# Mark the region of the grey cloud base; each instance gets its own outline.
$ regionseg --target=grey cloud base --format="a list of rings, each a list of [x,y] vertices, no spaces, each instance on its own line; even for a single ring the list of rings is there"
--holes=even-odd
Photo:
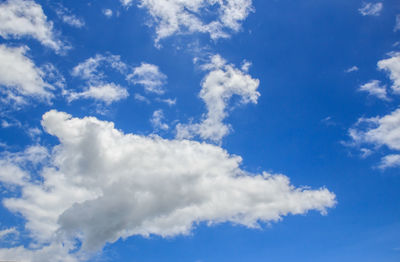
[[[48,133],[57,137],[61,143],[50,150],[48,161],[41,170],[42,182],[31,181],[25,177],[23,181],[11,182],[21,188],[21,198],[6,199],[4,203],[7,208],[24,216],[27,221],[26,226],[32,237],[39,245],[57,246],[59,242],[71,243],[74,238],[79,238],[83,242],[81,252],[100,249],[105,243],[135,235],[149,236],[153,234],[167,237],[190,233],[194,225],[201,222],[212,224],[224,222],[230,222],[248,227],[258,227],[260,222],[278,221],[287,214],[304,214],[311,210],[316,210],[324,214],[327,208],[333,207],[336,202],[334,194],[324,188],[313,190],[306,188],[294,188],[286,176],[266,173],[258,174],[248,173],[240,168],[242,158],[230,154],[218,146],[187,140],[168,140],[155,136],[149,137],[123,133],[115,128],[113,123],[99,120],[93,117],[75,118],[65,113],[52,110],[43,116],[42,125]],[[16,162],[9,159],[7,164],[18,166],[19,170],[24,169]],[[28,252],[32,258],[25,261],[34,261],[35,253],[40,251]],[[0,258],[7,253],[7,249],[0,249]],[[74,245],[65,245],[65,249]]]

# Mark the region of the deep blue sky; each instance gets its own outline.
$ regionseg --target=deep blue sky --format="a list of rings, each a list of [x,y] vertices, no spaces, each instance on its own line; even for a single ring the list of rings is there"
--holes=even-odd
[[[174,139],[176,123],[198,122],[206,111],[205,103],[199,97],[202,81],[207,73],[201,69],[201,65],[193,63],[195,56],[206,60],[210,54],[218,54],[239,69],[243,59],[252,63],[248,75],[260,81],[258,103],[242,105],[233,97],[228,116],[224,121],[233,129],[217,146],[243,158],[241,168],[254,174],[265,171],[287,175],[295,187],[309,186],[314,189],[325,187],[336,195],[337,204],[324,215],[312,210],[303,215],[287,215],[279,222],[262,223],[262,228],[254,229],[228,222],[210,226],[203,222],[196,226],[190,235],[163,238],[156,235],[146,238],[134,236],[109,244],[88,261],[182,261],[186,262],[259,261],[332,261],[394,262],[400,260],[400,179],[398,167],[382,169],[377,167],[385,155],[396,153],[385,145],[366,145],[373,153],[365,159],[359,149],[365,146],[353,142],[348,132],[361,117],[368,118],[387,115],[398,108],[398,95],[392,93],[388,102],[358,90],[360,86],[376,78],[389,90],[392,83],[387,73],[377,70],[378,61],[388,58],[388,53],[399,51],[400,31],[395,31],[396,15],[400,14],[400,1],[382,0],[383,8],[377,15],[362,15],[359,10],[365,2],[353,0],[318,1],[312,0],[295,1],[281,0],[264,1],[252,0],[254,9],[241,24],[241,29],[226,39],[211,40],[208,34],[198,33],[176,34],[160,40],[161,47],[155,47],[155,25],[148,25],[151,18],[145,8],[138,8],[136,1],[127,9],[118,0],[90,1],[35,1],[40,5],[62,41],[68,42],[73,47],[64,54],[58,54],[32,37],[0,37],[0,44],[11,46],[29,45],[28,57],[37,65],[52,63],[65,78],[66,88],[78,92],[85,86],[85,81],[71,75],[73,67],[98,54],[118,54],[126,64],[136,67],[143,62],[156,65],[168,79],[164,86],[166,91],[160,98],[176,98],[176,105],[170,106],[156,100],[157,95],[147,93],[138,85],[128,86],[129,98],[108,105],[92,99],[81,99],[70,102],[58,92],[50,104],[29,97],[29,103],[19,108],[3,102],[1,118],[10,123],[21,123],[0,129],[0,142],[4,143],[3,152],[22,152],[27,146],[40,144],[49,148],[59,143],[56,138],[44,132],[34,139],[29,136],[27,130],[34,127],[41,128],[42,115],[53,108],[76,117],[94,116],[99,119],[114,122],[116,128],[124,132],[145,135],[155,133],[166,139]],[[22,233],[12,241],[0,241],[0,247],[8,248],[22,244],[29,249],[29,230],[23,230],[26,219],[2,206],[0,210],[0,230],[16,226]],[[80,29],[63,23],[56,11],[63,7],[86,23]],[[150,121],[154,110],[162,109],[170,130],[155,130]],[[109,68],[105,68],[108,80],[128,87],[125,78]],[[21,195],[3,185],[1,199]],[[147,103],[134,99],[135,92],[148,97],[151,102]],[[113,16],[108,18],[102,13],[103,8],[113,10]],[[358,66],[358,71],[345,73],[352,66]]]

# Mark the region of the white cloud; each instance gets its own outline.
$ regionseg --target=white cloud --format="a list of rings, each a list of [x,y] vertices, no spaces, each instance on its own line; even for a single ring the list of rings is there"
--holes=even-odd
[[[230,127],[222,122],[228,115],[227,108],[231,97],[235,95],[240,96],[242,104],[252,103],[256,104],[260,95],[258,91],[259,79],[253,79],[251,76],[230,64],[226,64],[228,63],[218,55],[214,55],[212,59],[211,63],[203,66],[204,70],[211,70],[205,77],[202,82],[202,88],[200,94],[200,98],[205,102],[208,112],[203,116],[203,120],[199,123],[186,125],[180,124],[177,125],[177,138],[191,138],[197,135],[204,139],[216,142],[220,142],[224,136],[228,134]]]
[[[400,154],[391,154],[393,155],[388,155],[382,158],[381,162],[379,166],[379,168],[383,169],[395,167],[400,167]]]
[[[131,6],[133,0],[120,0],[121,4],[125,7],[127,7]]]
[[[359,119],[359,120],[355,127],[349,130],[351,138],[358,144],[366,143],[371,144],[378,147],[382,146],[386,146],[391,149],[396,150],[400,150],[400,109],[398,109],[393,112],[389,114],[382,117],[366,118],[368,119],[363,118]]]
[[[384,59],[378,62],[378,67],[380,70],[384,70],[388,72],[391,80],[393,81],[392,89],[396,94],[400,94],[400,52],[396,52],[398,53],[391,53],[390,55],[391,57],[387,59]]]
[[[400,30],[400,14],[396,16],[396,23],[394,29],[395,32]]]
[[[6,237],[6,236],[13,235],[18,235],[18,232],[14,226],[13,228],[3,229],[5,230],[0,230],[0,240]]]
[[[56,35],[53,29],[53,23],[47,20],[47,18],[43,11],[41,6],[33,1],[29,0],[7,0],[0,4],[0,34],[3,38],[8,39],[12,37],[17,38],[29,36],[39,41],[44,45],[51,48],[60,53],[66,52],[65,51],[70,48],[64,44]]]
[[[355,72],[359,70],[360,69],[356,66],[353,66],[344,71],[347,73]]]
[[[382,86],[380,81],[378,80],[373,80],[369,82],[361,86],[360,85],[359,91],[367,92],[369,95],[374,96],[378,98],[383,100],[387,100],[389,99],[387,96],[386,86]]]
[[[112,17],[113,15],[113,11],[110,9],[103,9],[102,11],[104,15],[108,18]]]
[[[72,101],[81,98],[89,98],[105,102],[108,105],[114,102],[127,98],[129,95],[128,91],[124,88],[120,86],[113,83],[109,83],[107,84],[96,86],[91,86],[84,91],[79,93],[73,92],[69,93],[68,97],[69,101]]]
[[[162,73],[156,65],[145,63],[143,63],[139,66],[134,68],[132,73],[127,76],[127,80],[135,84],[142,85],[147,92],[158,94],[166,93],[164,87],[167,81],[167,76]]]
[[[134,99],[139,101],[144,102],[148,104],[150,104],[150,100],[144,96],[140,94],[136,93],[134,95]]]
[[[26,103],[25,98],[28,97],[33,97],[41,100],[48,101],[53,97],[52,91],[55,88],[44,80],[45,74],[40,68],[36,67],[33,61],[25,55],[28,50],[27,46],[19,47],[8,47],[5,45],[0,45],[0,86],[5,87],[0,91],[6,97],[2,100],[8,102],[12,101],[17,104],[22,104]]]
[[[167,140],[153,135],[149,137],[123,133],[115,128],[113,123],[98,120],[92,117],[79,119],[62,112],[50,111],[43,116],[42,124],[45,130],[59,139],[60,143],[50,150],[49,162],[44,162],[40,177],[21,186],[21,197],[4,199],[3,204],[12,211],[21,214],[27,221],[25,226],[39,247],[33,251],[22,248],[0,249],[0,259],[31,261],[48,261],[49,256],[55,261],[74,261],[74,254],[80,255],[82,250],[92,250],[100,248],[107,242],[111,243],[119,239],[135,235],[148,236],[152,234],[167,237],[190,233],[193,227],[201,221],[210,224],[230,222],[248,227],[258,227],[260,222],[280,221],[284,215],[304,214],[311,210],[317,210],[324,214],[327,208],[335,206],[335,195],[324,188],[314,190],[307,188],[294,188],[286,176],[269,174],[265,172],[261,174],[250,174],[240,168],[241,157],[230,155],[220,147],[208,144],[185,140]],[[72,245],[69,239],[79,238],[82,242],[82,248]]]
[[[167,124],[163,122],[164,118],[164,114],[162,110],[161,109],[153,112],[152,118],[150,120],[151,123],[155,129],[168,130],[169,128],[168,124]]]
[[[212,39],[225,38],[229,37],[230,32],[236,32],[240,30],[241,24],[253,10],[252,4],[252,0],[139,0],[139,7],[147,9],[156,27],[156,44],[160,40],[175,34],[196,33],[194,32],[208,33]],[[129,6],[133,1],[121,0],[125,6]]]
[[[71,11],[66,8],[61,6],[60,8],[56,10],[57,15],[61,18],[63,22],[73,27],[80,28],[84,27],[85,25],[84,19],[76,17],[75,15],[71,13]]]
[[[364,16],[379,16],[383,8],[383,3],[379,2],[377,3],[363,3],[363,5],[359,10],[360,13]]]
[[[176,105],[177,100],[175,97],[174,99],[168,98],[164,99],[156,98],[157,101],[160,102],[166,103],[169,107],[170,106]]]
[[[127,69],[127,65],[121,61],[120,56],[114,55],[108,55],[104,56],[104,55],[97,54],[96,56],[89,58],[83,62],[74,67],[72,71],[72,76],[79,77],[83,79],[88,81],[93,84],[94,83],[96,84],[103,80],[106,77],[105,72],[105,68],[111,68],[116,70],[121,73],[124,73]]]

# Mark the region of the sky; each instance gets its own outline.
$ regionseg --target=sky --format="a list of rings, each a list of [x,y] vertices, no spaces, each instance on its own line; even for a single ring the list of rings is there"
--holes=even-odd
[[[65,262],[129,261],[136,262],[165,261],[181,262],[291,261],[396,262],[400,260],[400,99],[400,2],[392,0],[373,1],[345,0],[326,1],[250,0],[104,0],[100,1],[0,0],[0,260],[28,262],[50,261]]]

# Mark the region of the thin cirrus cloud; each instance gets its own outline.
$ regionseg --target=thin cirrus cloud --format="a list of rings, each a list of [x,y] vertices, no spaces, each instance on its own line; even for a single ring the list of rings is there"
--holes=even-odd
[[[215,40],[221,38],[228,38],[231,32],[239,32],[242,23],[253,10],[252,0],[230,0],[224,1],[202,0],[174,0],[170,1],[166,0],[161,0],[157,1],[151,0],[138,0],[138,6],[147,10],[152,20],[155,24],[156,30],[156,45],[159,45],[160,40],[176,34],[201,33],[205,33],[209,34],[211,38]],[[120,0],[121,4],[126,7],[132,6],[133,0]],[[205,17],[213,16],[213,20],[206,22]]]
[[[85,25],[85,21],[81,18],[79,18],[75,15],[68,9],[62,6],[60,6],[56,11],[57,14],[63,22],[73,27],[80,28],[84,27]]]
[[[334,194],[324,188],[313,190],[305,187],[299,188],[294,187],[285,175],[264,173],[251,174],[241,169],[241,157],[232,155],[218,146],[186,140],[169,140],[154,136],[141,136],[133,134],[125,134],[115,128],[113,123],[99,120],[93,117],[75,118],[65,113],[52,110],[43,115],[42,125],[46,132],[57,137],[60,143],[52,149],[36,150],[32,153],[15,156],[11,154],[4,160],[10,165],[23,170],[28,177],[22,176],[20,181],[7,180],[21,189],[21,197],[6,198],[3,203],[10,211],[21,214],[27,221],[25,227],[39,247],[34,250],[17,247],[6,249],[0,249],[0,259],[18,259],[21,255],[31,256],[29,261],[38,261],[52,250],[55,256],[67,255],[62,261],[76,261],[80,255],[100,249],[107,243],[113,243],[119,239],[137,235],[145,236],[156,235],[167,237],[189,234],[196,223],[205,222],[212,224],[230,222],[251,228],[258,227],[260,222],[278,221],[284,216],[291,214],[304,214],[314,209],[325,215],[327,208],[333,207],[336,202]],[[31,161],[40,162],[40,184],[22,165]],[[81,246],[74,245],[74,239],[79,239]]]
[[[0,36],[6,39],[14,38],[31,37],[37,40],[42,44],[54,50],[58,53],[65,53],[70,47],[59,39],[56,32],[54,31],[52,22],[47,20],[47,18],[41,6],[33,1],[29,0],[7,0],[0,4]]]
[[[227,111],[230,99],[235,95],[240,96],[242,104],[252,103],[256,104],[260,95],[257,90],[259,85],[259,80],[251,77],[244,69],[248,69],[248,63],[242,70],[237,68],[233,65],[229,64],[219,55],[216,55],[211,58],[211,62],[202,67],[209,72],[202,81],[202,88],[199,95],[206,105],[207,113],[203,115],[201,122],[197,123],[183,124],[179,123],[176,127],[177,133],[177,138],[181,139],[188,138],[192,138],[198,136],[203,139],[219,143],[230,131],[230,126],[224,123],[224,119],[229,115]]]
[[[364,16],[379,16],[383,8],[383,3],[379,2],[377,3],[363,3],[362,7],[359,10],[360,14]]]

